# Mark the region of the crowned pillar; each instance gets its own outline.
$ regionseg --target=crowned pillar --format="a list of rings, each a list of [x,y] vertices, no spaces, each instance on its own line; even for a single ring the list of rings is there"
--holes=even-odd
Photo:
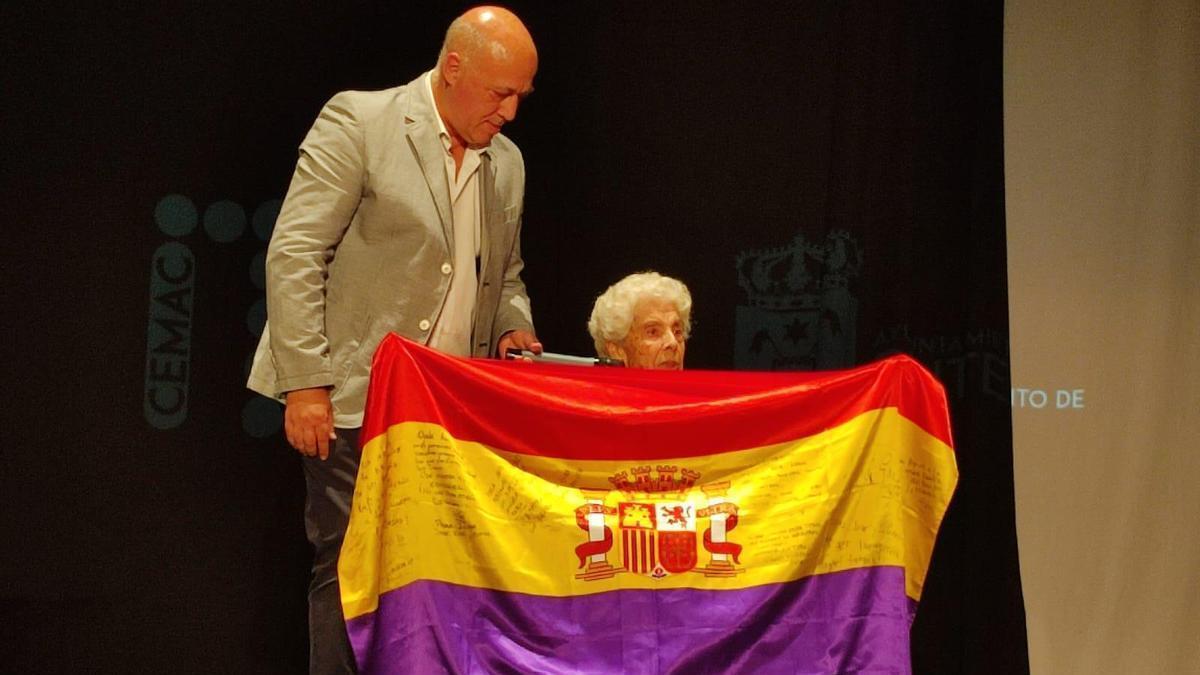
[[[701,485],[702,491],[707,499],[707,512],[710,520],[709,539],[716,549],[727,542],[727,525],[729,514],[737,508],[728,498],[729,481]],[[724,577],[733,576],[739,572],[731,561],[729,554],[708,549],[711,557],[709,563],[704,567],[697,570],[706,576],[715,577]]]
[[[585,499],[585,505],[581,508],[585,513],[585,519],[589,548],[595,551],[588,556],[586,568],[575,576],[580,579],[592,580],[612,577],[619,571],[608,562],[607,555],[611,547],[611,530],[605,525],[606,515],[613,510],[603,504],[608,494],[608,490],[588,489],[581,489]],[[607,537],[608,547],[603,546]]]

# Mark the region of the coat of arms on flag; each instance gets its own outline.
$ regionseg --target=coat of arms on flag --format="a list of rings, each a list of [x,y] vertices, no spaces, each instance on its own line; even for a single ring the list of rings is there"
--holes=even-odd
[[[586,580],[605,579],[620,573],[634,573],[660,579],[670,575],[692,572],[708,576],[730,576],[740,572],[738,565],[742,546],[727,538],[738,522],[737,506],[727,498],[728,481],[695,486],[700,473],[670,465],[640,465],[610,477],[614,490],[583,490],[587,503],[576,508],[576,522],[587,534],[587,540],[575,547],[580,570],[575,577]],[[618,500],[615,507],[606,505],[606,501],[615,494]],[[620,533],[615,537],[609,522],[617,524]],[[617,562],[610,562],[609,553],[619,556]],[[699,537],[698,525],[707,522]],[[702,555],[706,556],[705,564],[699,565]]]

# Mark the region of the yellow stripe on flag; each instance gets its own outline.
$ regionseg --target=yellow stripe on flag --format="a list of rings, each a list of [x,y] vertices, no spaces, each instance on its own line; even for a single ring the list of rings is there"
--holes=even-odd
[[[339,571],[345,617],[351,618],[374,611],[380,594],[422,579],[497,590],[551,596],[581,595],[623,589],[734,589],[795,580],[812,575],[872,566],[904,566],[909,597],[918,600],[937,530],[958,477],[953,450],[889,408],[870,411],[826,432],[787,443],[712,455],[653,461],[577,461],[504,453],[476,443],[457,440],[436,424],[409,422],[397,424],[365,445]],[[687,572],[647,574],[667,556],[677,569],[694,560]],[[737,550],[736,563],[729,553],[715,554],[704,543],[706,529],[721,550]]]

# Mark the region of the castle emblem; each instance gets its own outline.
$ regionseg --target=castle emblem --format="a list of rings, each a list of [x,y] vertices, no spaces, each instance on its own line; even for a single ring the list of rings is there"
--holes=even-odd
[[[829,232],[823,243],[810,243],[798,232],[788,245],[780,248],[742,252],[737,256],[738,283],[747,295],[747,303],[736,308],[735,363],[738,368],[762,370],[804,370],[844,368],[855,365],[857,302],[850,292],[849,281],[861,271],[863,253],[856,242],[845,229]]]
[[[643,464],[609,477],[613,490],[584,489],[586,503],[576,509],[576,523],[589,537],[574,549],[579,562],[577,578],[588,580],[609,578],[622,573],[640,574],[658,579],[677,574],[696,573],[711,577],[728,577],[743,571],[740,561],[742,546],[730,540],[728,534],[737,527],[737,505],[727,499],[729,482],[704,484],[699,487],[700,495],[694,495],[700,473],[670,465],[649,466]],[[606,499],[615,490],[622,496],[615,507],[606,505]],[[619,535],[614,535],[610,523],[617,525]],[[708,525],[698,537],[703,521]],[[701,498],[699,505],[692,497]]]

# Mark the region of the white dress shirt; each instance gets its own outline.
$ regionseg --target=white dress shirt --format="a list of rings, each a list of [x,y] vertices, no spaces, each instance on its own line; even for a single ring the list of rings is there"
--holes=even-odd
[[[432,330],[429,345],[438,350],[461,356],[470,356],[477,284],[476,261],[480,253],[481,231],[481,202],[477,177],[482,150],[466,148],[461,168],[457,167],[451,152],[450,136],[439,112],[436,116],[439,128],[439,137],[445,150],[444,161],[452,208],[452,229],[453,235],[451,259],[443,267],[443,271],[451,275],[450,286],[446,301]],[[436,112],[437,108],[432,92],[431,72],[425,76],[426,92]]]

